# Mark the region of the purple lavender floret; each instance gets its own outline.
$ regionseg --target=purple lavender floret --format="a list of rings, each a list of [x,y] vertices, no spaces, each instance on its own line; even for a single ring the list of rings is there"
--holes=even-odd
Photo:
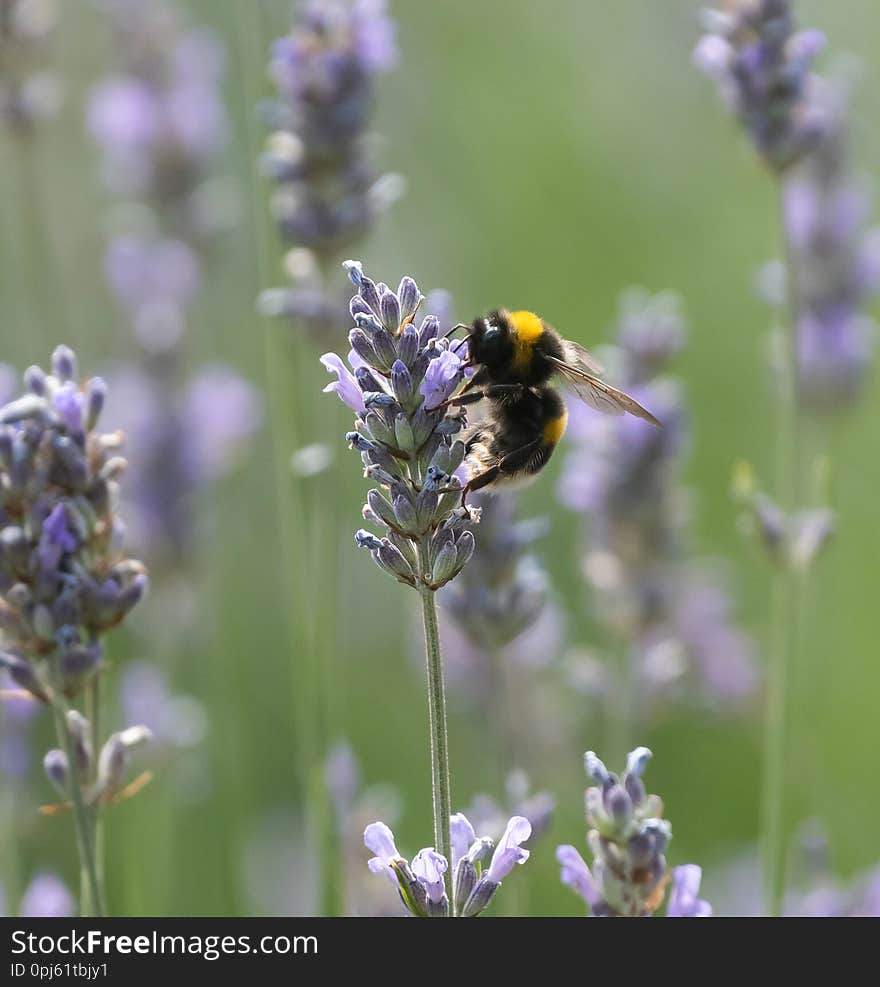
[[[431,394],[438,386],[448,392],[465,378],[466,344],[438,336],[438,320],[429,313],[417,326],[416,315],[423,299],[413,278],[403,277],[396,292],[366,276],[359,261],[347,261],[345,266],[357,291],[349,306],[356,325],[350,332],[348,365],[335,353],[324,354],[320,362],[338,378],[324,389],[337,394],[356,414],[355,427],[346,437],[351,447],[361,454],[366,476],[379,487],[368,492],[362,516],[384,532],[380,537],[363,528],[355,534],[357,544],[368,549],[377,565],[403,584],[436,590],[454,578],[472,556],[475,543],[469,525],[478,515],[460,504],[461,483],[453,475],[464,459],[465,447],[458,437],[467,418],[461,413],[431,406],[424,396],[424,380],[431,379]]]
[[[704,18],[705,33],[694,51],[694,63],[717,83],[722,99],[744,127],[758,152],[769,166],[781,173],[811,149],[824,131],[826,120],[821,103],[817,98],[818,83],[811,70],[812,63],[825,45],[825,37],[816,30],[796,31],[790,0],[732,0],[723,10],[707,9]]]
[[[273,43],[269,69],[279,95],[262,109],[271,131],[261,161],[263,172],[274,184],[272,212],[283,239],[291,249],[284,264],[292,284],[263,292],[259,304],[264,313],[302,320],[308,330],[321,336],[338,326],[344,306],[331,281],[342,253],[363,236],[400,193],[400,179],[392,175],[379,176],[370,149],[372,138],[369,128],[373,107],[376,76],[393,68],[397,60],[394,22],[388,17],[384,0],[307,0],[300,8],[289,35]]]
[[[646,792],[642,777],[652,753],[648,748],[640,747],[628,753],[626,771],[620,776],[610,772],[592,750],[585,754],[585,769],[594,786],[587,789],[585,797],[588,845],[593,859],[591,870],[573,845],[558,846],[556,855],[561,867],[561,880],[581,897],[596,917],[644,917],[656,913],[662,905],[670,876],[665,853],[672,836],[671,824],[662,818],[663,804],[659,797]],[[675,869],[672,875],[673,887],[667,912],[670,916],[685,917],[711,914],[711,906],[698,899],[700,868],[689,865]]]
[[[752,641],[737,627],[722,573],[712,564],[695,558],[689,541],[690,497],[681,480],[690,444],[689,416],[678,383],[665,372],[685,342],[685,324],[675,296],[632,292],[624,296],[616,347],[609,355],[626,390],[657,411],[665,427],[657,430],[632,417],[608,418],[576,402],[570,409],[568,450],[559,486],[559,499],[583,517],[588,548],[582,568],[592,591],[597,622],[629,648],[638,690],[646,698],[675,695],[692,685],[710,702],[735,703],[747,698],[755,685],[755,650]]]
[[[118,479],[126,464],[120,455],[122,434],[96,431],[107,387],[99,377],[79,386],[74,352],[62,346],[53,354],[51,374],[33,366],[25,373],[25,394],[0,408],[0,477],[3,493],[0,509],[0,609],[2,613],[2,648],[0,662],[19,686],[45,699],[47,684],[72,696],[98,671],[103,659],[101,638],[106,631],[120,623],[144,595],[148,582],[143,565],[122,555],[123,526],[116,512]]]
[[[44,0],[0,0],[0,120],[14,132],[27,133],[42,121],[56,113],[61,100],[60,82],[45,66],[48,50],[58,26],[58,11],[55,5]]]
[[[397,889],[402,902],[409,913],[417,917],[476,917],[488,907],[502,883],[516,868],[528,860],[531,852],[522,846],[532,835],[532,826],[523,816],[514,816],[509,819],[497,843],[487,836],[477,837],[474,827],[463,813],[457,812],[451,818],[452,858],[450,862],[431,847],[423,848],[410,863],[398,851],[393,833],[385,823],[377,822],[368,825],[364,832],[364,843],[374,855],[367,863],[373,874],[384,874]],[[451,866],[453,908],[445,891],[443,876]]]

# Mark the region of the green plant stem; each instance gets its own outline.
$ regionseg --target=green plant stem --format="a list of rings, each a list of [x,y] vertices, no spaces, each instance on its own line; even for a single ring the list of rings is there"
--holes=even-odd
[[[90,810],[92,834],[92,842],[100,900],[106,902],[104,856],[104,833],[103,820],[100,805],[94,805]],[[96,765],[100,749],[101,739],[101,677],[98,673],[91,679],[87,696],[87,717],[90,724],[93,755]]]
[[[787,558],[783,558],[773,573],[771,592],[770,637],[766,692],[762,805],[762,848],[765,909],[769,916],[780,916],[784,904],[786,849],[786,807],[789,683],[799,640],[799,625],[803,610],[799,603],[801,590],[800,579]],[[776,393],[776,499],[789,517],[798,505],[798,491],[801,474],[801,439],[798,409],[798,374],[797,353],[798,293],[796,265],[788,243],[782,211],[783,183],[781,179],[777,190],[780,206],[780,225],[787,282],[787,309],[780,320],[783,342],[775,352],[778,374]]]
[[[434,833],[436,850],[450,862],[445,877],[446,890],[450,901],[450,915],[454,907],[452,891],[450,818],[452,812],[445,691],[443,668],[434,591],[420,582],[419,591],[421,597],[426,654],[432,783]],[[425,546],[418,546],[419,571],[424,572]]]
[[[66,705],[53,688],[48,693],[58,739],[67,757],[71,799],[77,847],[81,868],[81,906],[84,917],[103,917],[104,909],[92,839],[92,826],[89,808],[85,802],[75,746],[68,726]]]

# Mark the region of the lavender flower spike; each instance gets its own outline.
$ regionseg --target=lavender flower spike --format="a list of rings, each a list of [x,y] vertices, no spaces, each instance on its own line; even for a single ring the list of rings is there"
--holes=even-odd
[[[461,917],[474,917],[486,909],[503,881],[517,864],[524,864],[530,853],[520,845],[531,836],[531,826],[524,817],[514,817],[509,820],[504,835],[495,848],[489,867],[484,871],[483,863],[495,845],[489,837],[476,837],[472,824],[460,811],[451,817],[453,878],[451,884],[456,916]],[[365,828],[364,843],[376,855],[367,862],[372,873],[386,873],[397,886],[402,901],[409,912],[418,917],[446,917],[450,912],[444,877],[449,866],[447,858],[430,847],[420,850],[410,865],[397,851],[393,834],[384,823],[376,822]]]
[[[416,329],[415,316],[422,299],[414,280],[404,277],[397,292],[366,277],[359,262],[349,261],[345,266],[358,291],[351,301],[351,313],[357,326],[350,331],[350,371],[335,353],[324,354],[320,361],[339,378],[328,386],[357,414],[354,430],[346,435],[351,447],[361,453],[366,475],[380,486],[368,492],[363,518],[384,530],[381,537],[363,529],[356,534],[357,544],[368,549],[377,565],[400,582],[434,590],[454,579],[474,552],[474,538],[467,526],[477,513],[458,505],[461,483],[452,475],[464,459],[464,444],[456,438],[464,426],[465,416],[434,409],[424,394],[449,393],[464,379],[465,344],[437,338],[437,320],[428,314]]]
[[[747,131],[756,149],[769,166],[781,172],[808,152],[823,132],[825,121],[821,104],[816,97],[818,84],[811,72],[812,62],[825,45],[824,35],[814,30],[796,32],[791,0],[732,0],[723,11],[707,10],[705,17],[706,33],[697,46],[693,56],[696,66],[716,81],[723,100]]]
[[[790,175],[783,190],[783,214],[791,260],[797,275],[792,286],[797,294],[799,318],[797,327],[798,399],[804,409],[818,415],[832,415],[851,408],[862,393],[871,360],[876,325],[865,310],[880,291],[880,226],[868,227],[871,206],[869,190],[856,173],[852,158],[850,94],[852,83],[837,78],[825,88],[828,128],[815,149]]]
[[[308,0],[301,6],[290,33],[273,44],[269,68],[278,96],[262,107],[270,132],[261,161],[262,170],[274,185],[272,211],[283,239],[290,247],[284,266],[292,284],[263,292],[258,303],[265,314],[302,320],[309,332],[322,338],[344,318],[344,300],[330,284],[332,268],[341,252],[361,238],[400,194],[402,182],[396,175],[379,176],[370,149],[374,142],[369,131],[377,75],[393,68],[397,60],[394,24],[387,14],[385,0]]]
[[[0,662],[19,685],[44,700],[53,689],[72,697],[99,669],[103,660],[102,635],[121,622],[147,591],[147,578],[143,565],[122,555],[122,524],[116,513],[118,478],[126,464],[119,454],[122,440],[120,433],[102,434],[96,430],[106,385],[96,377],[81,388],[71,380],[76,372],[75,355],[65,347],[58,347],[53,355],[53,374],[33,367],[25,374],[25,395],[0,408],[0,481],[6,493],[0,536],[0,595],[5,611]]]
[[[608,419],[577,402],[570,407],[569,443],[558,494],[564,504],[582,514],[586,536],[583,568],[598,622],[625,645],[636,706],[681,692],[685,686],[698,685],[703,699],[713,704],[737,705],[752,692],[756,676],[753,644],[731,618],[732,604],[719,572],[693,555],[688,527],[690,494],[681,481],[690,445],[688,409],[678,381],[666,372],[686,341],[686,325],[677,296],[667,293],[652,295],[635,288],[623,294],[614,349],[608,352],[626,389],[661,415],[665,428],[656,430],[635,419]]]
[[[664,854],[672,835],[670,823],[662,818],[663,805],[658,796],[647,794],[641,778],[651,754],[649,748],[639,747],[627,757],[627,768],[621,778],[610,772],[593,752],[587,752],[585,759],[587,774],[596,784],[586,790],[587,841],[593,857],[592,872],[573,846],[565,845],[557,847],[557,859],[561,866],[561,879],[585,900],[594,916],[636,917],[653,915],[662,904],[670,876]],[[673,877],[675,888],[667,914],[711,914],[706,902],[697,900],[700,869],[689,866],[677,869]]]

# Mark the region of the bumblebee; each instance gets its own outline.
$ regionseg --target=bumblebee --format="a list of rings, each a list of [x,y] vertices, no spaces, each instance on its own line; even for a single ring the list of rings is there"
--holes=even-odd
[[[562,338],[557,331],[533,312],[499,309],[476,319],[471,325],[454,327],[468,329],[468,364],[478,368],[472,377],[445,405],[462,406],[485,401],[485,415],[465,432],[465,484],[462,494],[462,504],[468,492],[522,483],[533,479],[549,460],[566,429],[568,413],[561,395],[549,382],[558,374],[586,404],[602,412],[615,415],[631,414],[659,427],[660,422],[632,398],[599,378],[604,369],[581,345]]]

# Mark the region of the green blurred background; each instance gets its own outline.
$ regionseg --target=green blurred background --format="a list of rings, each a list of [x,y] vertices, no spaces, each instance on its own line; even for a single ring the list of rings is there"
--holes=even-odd
[[[692,332],[679,367],[693,414],[694,443],[686,477],[697,498],[696,536],[699,552],[728,559],[745,626],[762,641],[767,607],[767,567],[739,533],[729,491],[732,466],[743,457],[771,477],[771,399],[762,356],[769,316],[750,288],[755,267],[777,252],[773,184],[722,109],[712,86],[690,66],[699,5],[691,0],[597,2],[505,0],[396,1],[402,65],[380,81],[376,128],[384,137],[381,162],[407,179],[407,194],[357,253],[373,276],[395,283],[403,273],[452,292],[458,319],[498,305],[534,308],[571,337],[592,345],[608,337],[621,289],[633,284],[682,293]],[[254,892],[248,872],[260,845],[305,857],[296,807],[296,678],[285,624],[291,606],[282,572],[271,421],[266,424],[240,470],[202,498],[207,534],[195,564],[202,619],[196,632],[171,641],[163,633],[161,585],[132,627],[111,641],[114,664],[133,656],[162,662],[176,689],[202,700],[210,723],[201,751],[166,767],[143,793],[114,809],[107,820],[109,898],[115,914],[252,914],[271,907]],[[807,645],[794,686],[795,736],[810,739],[790,760],[790,825],[808,814],[822,816],[839,873],[847,876],[874,863],[880,794],[872,762],[880,739],[877,582],[880,532],[876,523],[878,393],[875,388],[833,435],[833,503],[840,513],[839,536],[817,569]],[[95,10],[82,0],[67,5],[53,51],[67,88],[62,115],[39,133],[32,167],[3,139],[0,277],[4,331],[1,358],[22,369],[65,340],[89,372],[131,345],[100,274],[108,202],[96,175],[96,154],[83,129],[84,96],[105,71],[108,41]],[[415,595],[385,578],[353,544],[365,484],[344,444],[345,419],[320,391],[327,377],[316,361],[296,373],[299,439],[332,442],[335,462],[306,495],[305,511],[318,512],[341,491],[341,520],[322,534],[327,557],[339,551],[342,574],[321,618],[332,626],[338,726],[353,747],[367,782],[393,784],[404,798],[398,845],[413,852],[430,840],[430,798],[423,674],[413,656]],[[270,93],[264,67],[266,47],[289,23],[288,0],[243,0],[192,0],[193,19],[217,30],[228,45],[227,102],[234,128],[226,165],[238,182],[242,213],[234,231],[224,239],[193,327],[196,357],[229,361],[261,388],[266,384],[266,336],[286,331],[255,316],[254,299],[262,287],[257,246],[268,224],[265,189],[254,195],[255,102]],[[669,859],[702,863],[709,897],[724,863],[757,840],[761,719],[759,705],[735,718],[678,709],[645,726],[638,740],[654,749],[648,787],[662,795],[675,832]],[[556,794],[555,825],[514,880],[527,891],[532,914],[580,914],[580,901],[559,883],[553,848],[559,842],[583,843],[583,750],[604,740],[587,707],[568,748],[530,751],[535,784]],[[865,61],[858,108],[860,161],[870,172],[880,159],[875,119],[880,92],[876,61],[880,14],[873,0],[821,3],[799,3],[801,23],[824,29],[834,50],[853,52]],[[552,531],[539,550],[568,613],[569,643],[589,646],[595,633],[578,575],[576,520],[554,502],[558,462],[525,497],[525,514],[548,516]],[[455,804],[463,806],[479,791],[500,792],[501,784],[480,714],[454,711],[450,724]],[[39,818],[31,812],[19,835],[20,873],[48,865],[75,879],[69,820]],[[36,263],[22,181],[35,182],[55,269],[50,278]],[[290,897],[308,903],[308,867],[291,870]],[[51,798],[34,766],[33,799]],[[303,538],[321,518],[298,515]],[[804,712],[817,675],[822,700]],[[51,313],[51,340],[38,328],[45,309]],[[48,724],[41,725],[36,750],[50,745]]]

